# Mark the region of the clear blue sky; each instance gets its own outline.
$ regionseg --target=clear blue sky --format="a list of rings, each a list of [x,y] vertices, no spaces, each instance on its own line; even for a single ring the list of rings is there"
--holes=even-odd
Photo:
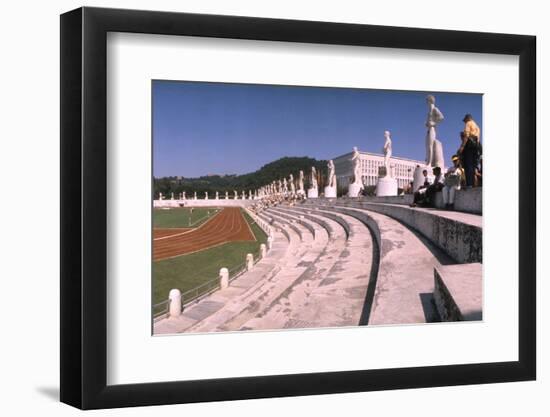
[[[391,130],[393,143],[393,155],[420,160],[425,158],[425,123],[427,112],[425,96],[430,93],[436,96],[436,105],[446,118],[438,127],[438,138],[442,141],[447,164],[459,145],[459,133],[463,127],[462,119],[466,113],[471,113],[482,129],[482,95],[433,92],[413,92],[363,89],[306,87],[169,81],[153,81],[153,171],[155,177],[172,176],[196,177],[209,174],[241,174],[255,171],[265,164],[284,156],[306,156],[321,159],[330,159],[348,152],[356,145],[360,150],[381,153],[384,140],[383,131]]]

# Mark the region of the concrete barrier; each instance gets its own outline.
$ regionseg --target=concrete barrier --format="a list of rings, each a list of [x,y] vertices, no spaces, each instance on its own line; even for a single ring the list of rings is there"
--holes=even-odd
[[[224,267],[220,269],[219,274],[220,284],[220,288],[223,289],[227,288],[229,285],[229,273],[228,268],[227,268]]]
[[[464,188],[456,191],[455,196],[454,211],[478,214],[482,214],[482,187],[477,187],[473,188]],[[404,194],[406,195],[394,196],[386,196],[382,197],[370,196],[365,196],[353,199],[345,197],[338,199],[338,202],[343,202],[345,203],[352,202],[380,203],[402,205],[408,206],[413,203],[414,197],[412,194]],[[435,208],[445,208],[443,201],[442,192],[437,192],[435,198]]]
[[[169,293],[169,314],[170,318],[178,318],[181,314],[182,310],[181,301],[181,293],[179,289],[172,289]]]

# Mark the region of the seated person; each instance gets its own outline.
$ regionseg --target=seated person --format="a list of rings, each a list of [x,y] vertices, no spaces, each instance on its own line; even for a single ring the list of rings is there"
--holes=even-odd
[[[414,200],[410,207],[415,207],[418,205],[426,207],[433,206],[435,194],[443,188],[443,184],[444,178],[441,171],[441,167],[433,167],[434,182],[430,185],[427,179],[427,171],[426,174],[426,180],[424,184],[428,183],[428,185],[424,188],[419,189],[418,191],[414,193]]]
[[[442,191],[442,195],[444,204],[446,209],[454,209],[454,199],[456,190],[459,190],[464,176],[464,171],[460,165],[460,159],[457,155],[453,155],[452,160],[453,164],[454,165],[450,167],[445,175],[444,184]]]

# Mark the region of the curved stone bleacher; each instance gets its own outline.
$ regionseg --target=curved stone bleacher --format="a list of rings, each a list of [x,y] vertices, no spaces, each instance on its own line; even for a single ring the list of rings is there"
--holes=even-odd
[[[482,216],[474,214],[426,208],[412,208],[398,204],[379,203],[345,200],[337,202],[337,206],[358,208],[386,215],[399,221],[419,232],[454,259],[458,263],[467,263],[482,262]],[[335,205],[327,201],[318,201],[319,206]],[[308,201],[307,205],[311,205],[312,201]]]
[[[466,288],[456,280],[462,274],[468,274],[469,291],[478,295],[477,285],[481,283],[481,267],[471,267],[472,262],[481,262],[482,217],[469,214],[426,209],[411,208],[401,205],[342,199],[335,200],[317,199],[294,205],[280,205],[268,208],[256,214],[258,218],[270,224],[276,237],[273,249],[250,270],[232,281],[229,287],[214,293],[184,311],[180,318],[162,320],[159,332],[155,323],[155,333],[195,332],[353,326],[366,324],[375,325],[431,322],[449,319],[474,319],[479,296],[471,303],[466,303],[464,297],[453,297],[452,290]]]
[[[260,218],[267,219],[268,219],[268,222],[273,221],[277,223],[282,227],[286,228],[286,230],[290,229],[295,232],[298,236],[300,240],[304,240],[304,228],[297,227],[294,223],[290,221],[279,216],[275,216],[275,218],[272,216],[263,216]]]
[[[310,223],[306,221],[303,221],[303,217],[298,217],[298,218],[285,214],[286,213],[281,211],[273,208],[271,208],[266,211],[270,213],[275,213],[282,218],[287,220],[291,223],[298,223],[310,231],[313,236],[313,238],[315,238],[316,228]]]
[[[423,310],[425,321],[454,320],[473,320],[481,316],[481,302],[480,291],[482,279],[482,268],[473,266],[481,263],[482,237],[482,218],[478,215],[432,209],[411,208],[401,205],[347,200],[333,201],[321,200],[305,202],[305,207],[334,211],[355,215],[363,220],[371,229],[379,234],[380,260],[377,281],[374,291],[369,291],[368,301],[371,305],[369,324],[384,324],[418,322]],[[465,314],[448,314],[457,305],[468,305]],[[446,288],[453,288],[454,294],[441,292]],[[460,276],[462,281],[470,284],[455,285]],[[463,299],[475,300],[467,304]],[[441,300],[446,300],[447,305],[443,305]]]
[[[265,276],[258,280],[258,285],[250,287],[248,291],[230,301],[219,311],[204,319],[199,323],[187,329],[188,332],[223,331],[239,330],[252,328],[265,329],[283,328],[270,326],[266,319],[257,328],[255,323],[247,323],[266,311],[288,292],[290,288],[297,284],[311,266],[315,265],[329,242],[328,233],[319,228],[314,239],[308,228],[296,223],[296,227],[302,227],[302,241],[299,245],[298,251],[283,258],[279,259],[279,268],[276,274]],[[282,220],[281,216],[267,209],[264,213],[277,221]],[[253,269],[234,281],[237,285],[243,278],[247,279],[246,275],[258,275]],[[283,219],[293,225],[291,219]]]
[[[298,218],[312,220],[308,217],[316,217],[316,224],[329,224],[334,233],[329,243],[317,261],[309,266],[307,270],[297,281],[267,307],[243,325],[242,329],[337,327],[359,325],[364,314],[365,299],[373,265],[372,259],[373,249],[372,239],[368,230],[362,223],[351,217],[342,215],[349,228],[355,231],[351,239],[340,225],[341,224],[319,214],[307,213],[303,210],[278,207],[272,211],[282,211]]]

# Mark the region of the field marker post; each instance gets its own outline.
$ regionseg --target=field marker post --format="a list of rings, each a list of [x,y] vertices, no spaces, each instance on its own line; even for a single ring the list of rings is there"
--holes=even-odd
[[[270,236],[268,236],[267,241],[267,248],[270,250],[272,247],[273,242],[273,238],[270,234]]]
[[[224,289],[228,287],[229,285],[229,273],[228,268],[222,267],[219,272],[220,285],[221,289]]]
[[[249,252],[246,256],[246,265],[247,271],[248,271],[252,270],[253,266],[253,255],[250,253]]]
[[[181,304],[181,294],[180,290],[176,289],[172,289],[169,293],[169,313],[170,317],[178,317],[180,316],[182,311]]]
[[[267,251],[266,244],[262,243],[260,246],[260,254],[261,258],[264,258],[266,255]]]

